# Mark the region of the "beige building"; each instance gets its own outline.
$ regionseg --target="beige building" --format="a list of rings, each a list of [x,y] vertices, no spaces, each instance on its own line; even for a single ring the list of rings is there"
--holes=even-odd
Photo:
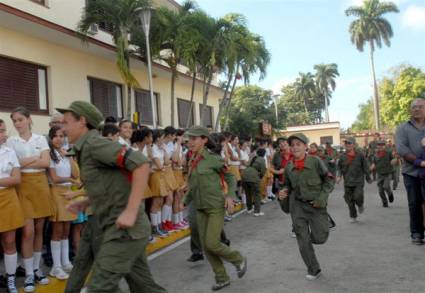
[[[9,133],[14,134],[9,115],[11,110],[17,106],[26,106],[33,114],[34,132],[46,133],[50,117],[56,107],[63,107],[78,99],[90,101],[101,109],[105,116],[123,117],[126,109],[125,87],[115,62],[115,47],[111,36],[100,23],[97,32],[93,31],[86,44],[76,36],[76,28],[87,0],[0,0],[0,118],[7,122]],[[153,67],[153,83],[157,102],[158,126],[163,127],[171,124],[170,69],[164,64],[156,60]],[[131,109],[140,113],[140,122],[145,125],[153,125],[152,110],[148,88],[147,67],[140,61],[132,58],[131,63],[132,72],[140,84],[140,88],[133,91],[131,99]],[[186,68],[179,66],[180,73],[176,83],[175,96],[175,125],[181,127],[185,126],[190,105],[191,79]],[[213,123],[218,112],[219,99],[224,95],[216,80],[211,89],[208,104],[208,122]],[[202,102],[202,81],[198,80],[196,87],[192,119],[195,124],[200,123],[200,109]],[[172,9],[178,9],[178,4],[171,0],[155,0],[156,5],[164,5]]]
[[[288,136],[292,135],[292,134],[301,132],[309,138],[310,143],[316,142],[319,145],[323,145],[329,142],[333,145],[341,145],[340,134],[340,122],[330,122],[328,123],[316,124],[312,125],[292,126],[281,132],[281,135]]]

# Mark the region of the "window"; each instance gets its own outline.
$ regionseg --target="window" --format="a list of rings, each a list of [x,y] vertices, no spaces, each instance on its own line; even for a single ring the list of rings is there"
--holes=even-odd
[[[181,99],[177,99],[177,100],[178,120],[180,129],[181,128],[186,128],[186,125],[190,110],[191,103],[189,101]],[[192,103],[192,110],[190,122],[189,127],[193,126],[194,124],[194,103]]]
[[[207,105],[206,108],[207,108],[205,113],[205,117],[204,118],[205,124],[202,125],[204,125],[208,127],[212,127],[213,123],[213,109],[212,107]],[[202,107],[203,109],[202,104],[199,104],[199,112],[201,124],[202,124]]]
[[[325,145],[326,143],[330,143],[332,146],[333,142],[333,136],[322,136],[324,137],[320,137],[320,143],[321,145]]]
[[[18,106],[24,106],[30,111],[37,114],[48,114],[48,104],[47,71],[46,67],[0,56],[0,110],[12,110]]]
[[[121,85],[113,82],[92,78],[88,78],[90,91],[90,95],[91,101],[102,113],[105,117],[112,116],[118,119],[123,117],[123,113],[122,94],[122,89]]]
[[[135,90],[135,95],[136,111],[139,112],[139,123],[142,124],[149,125],[153,125],[153,113],[152,109],[153,109],[150,96],[150,92],[146,90],[136,89]],[[160,124],[159,113],[158,109],[160,108],[159,105],[159,96],[156,92],[154,94],[156,101],[157,126],[158,125]]]
[[[97,24],[99,28],[100,29],[107,32],[111,34],[113,33],[113,28],[114,30],[113,24],[108,22],[103,21],[99,21]],[[97,0],[86,0],[86,7],[89,2],[93,2]],[[103,10],[102,12],[101,10],[102,15],[104,14]]]

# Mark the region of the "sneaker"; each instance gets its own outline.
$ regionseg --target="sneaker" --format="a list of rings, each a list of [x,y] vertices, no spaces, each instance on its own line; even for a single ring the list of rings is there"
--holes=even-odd
[[[34,292],[35,290],[35,286],[34,275],[27,275],[24,282],[24,286],[23,288],[24,292]]]
[[[264,216],[264,212],[258,212],[260,213],[255,213],[253,214],[255,217]]]
[[[160,226],[155,226],[157,227],[153,227],[152,231],[153,235],[155,235],[161,238],[164,238],[168,236],[168,232],[164,231],[163,230],[158,227]]]
[[[189,222],[185,219],[183,219],[182,222],[185,226],[189,226]]]
[[[358,206],[358,210],[359,214],[362,214],[364,212],[365,208],[364,206],[360,206],[359,208]]]
[[[247,210],[247,214],[252,214],[253,213],[253,209],[249,209],[251,210]]]
[[[34,270],[34,278],[37,283],[41,285],[45,285],[49,284],[49,280],[40,269],[36,269],[38,270]]]
[[[188,229],[189,228],[189,224],[184,221],[183,221],[179,223],[182,227],[184,229]]]
[[[204,260],[204,257],[202,253],[194,253],[186,260],[189,262],[195,262],[199,261]]]
[[[221,289],[230,285],[230,280],[228,280],[224,282],[215,282],[217,283],[212,286],[212,291],[217,291]]]
[[[296,238],[296,234],[293,230],[291,233],[291,237],[294,238]]]
[[[167,229],[165,229],[169,231],[167,232],[172,232],[170,233],[177,231],[177,228],[176,230],[172,222],[171,221],[167,221],[166,224]]]
[[[388,207],[388,202],[384,202],[383,205],[384,208],[388,208],[389,206]]]
[[[422,245],[424,244],[424,240],[419,238],[412,238],[412,244],[418,245]]]
[[[393,203],[394,201],[394,196],[392,192],[388,197],[390,203]]]
[[[81,293],[87,293],[88,292],[88,288],[87,287],[83,287],[80,292]]]
[[[53,267],[49,274],[50,276],[55,278],[59,280],[65,280],[69,278],[69,275],[61,268],[63,267]]]
[[[266,199],[264,199],[260,201],[262,202],[260,203],[264,204],[268,202]]]
[[[64,272],[68,273],[68,274],[72,271],[73,267],[72,263],[68,263],[63,265],[62,264],[62,268]]]
[[[247,259],[248,258],[244,257],[242,263],[236,266],[236,267],[238,278],[242,278],[245,274],[247,270]]]
[[[232,216],[227,215],[224,217],[224,221],[227,222],[231,222],[233,218],[232,217]]]
[[[310,281],[313,281],[317,279],[321,276],[321,270],[320,270],[315,274],[311,274],[309,273],[306,275],[306,279]]]
[[[352,223],[356,223],[357,222],[357,218],[350,218],[349,222]]]
[[[16,279],[15,275],[7,275],[7,283],[6,288],[7,286],[7,292],[10,293],[18,293],[18,291],[16,287]]]
[[[160,228],[163,231],[168,233],[169,234],[173,232],[175,231],[172,228],[172,227],[169,226],[168,222],[163,222]]]
[[[152,244],[156,242],[156,238],[151,235],[149,237],[149,243]]]

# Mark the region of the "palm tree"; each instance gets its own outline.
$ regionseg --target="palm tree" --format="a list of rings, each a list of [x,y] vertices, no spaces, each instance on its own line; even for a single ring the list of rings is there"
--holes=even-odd
[[[112,28],[112,36],[117,49],[116,54],[116,62],[120,73],[126,86],[125,97],[127,108],[125,116],[130,119],[131,111],[131,92],[133,87],[139,86],[139,84],[133,75],[130,70],[130,57],[132,53],[129,47],[129,35],[133,28],[140,25],[139,10],[150,5],[150,0],[97,0],[95,1],[88,1],[81,19],[78,25],[78,31],[82,34],[83,38],[87,37],[89,31],[91,26],[100,22],[104,22],[110,24]]]
[[[314,79],[314,77],[310,72],[306,73],[302,73],[300,72],[294,84],[294,88],[295,94],[298,98],[302,100],[304,105],[304,110],[306,114],[309,114],[309,109],[308,105],[311,104],[313,99],[316,95],[316,87]]]
[[[335,78],[339,75],[337,64],[334,63],[330,64],[320,64],[313,66],[316,71],[315,76],[317,87],[321,94],[324,98],[325,104],[325,122],[329,122],[329,116],[328,105],[330,102],[332,91],[334,91],[336,86]]]
[[[347,16],[353,16],[357,18],[350,25],[349,30],[351,37],[351,42],[355,45],[358,50],[362,52],[366,43],[368,43],[370,48],[370,59],[374,91],[374,107],[375,125],[377,131],[380,127],[379,110],[379,102],[377,85],[375,72],[374,57],[374,52],[376,47],[381,48],[383,43],[389,47],[390,45],[390,39],[393,35],[393,31],[390,23],[382,16],[385,14],[391,12],[399,12],[399,10],[393,2],[382,2],[379,0],[364,0],[363,5],[349,7],[345,12]]]

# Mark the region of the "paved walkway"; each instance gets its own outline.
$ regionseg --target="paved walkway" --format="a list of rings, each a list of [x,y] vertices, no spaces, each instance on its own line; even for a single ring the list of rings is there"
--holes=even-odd
[[[276,202],[265,205],[263,210],[267,214],[261,218],[255,218],[251,215],[244,214],[235,219],[225,229],[234,247],[247,255],[249,267],[246,275],[242,280],[237,279],[234,268],[230,265],[226,266],[231,275],[232,281],[231,286],[219,292],[268,293],[301,292],[362,292],[425,292],[425,247],[412,245],[409,238],[407,202],[404,187],[400,186],[395,193],[396,201],[387,209],[382,208],[377,193],[376,183],[366,186],[366,209],[359,223],[351,224],[348,220],[348,211],[342,196],[342,187],[338,185],[329,200],[329,211],[337,223],[337,229],[332,232],[327,243],[321,246],[316,246],[316,251],[322,267],[323,275],[319,280],[313,282],[305,280],[306,269],[301,259],[296,242],[290,235],[290,217],[282,213]],[[189,263],[185,260],[190,254],[188,242],[150,261],[153,276],[171,293],[192,292],[200,293],[209,292],[213,281],[212,272],[207,262]]]

